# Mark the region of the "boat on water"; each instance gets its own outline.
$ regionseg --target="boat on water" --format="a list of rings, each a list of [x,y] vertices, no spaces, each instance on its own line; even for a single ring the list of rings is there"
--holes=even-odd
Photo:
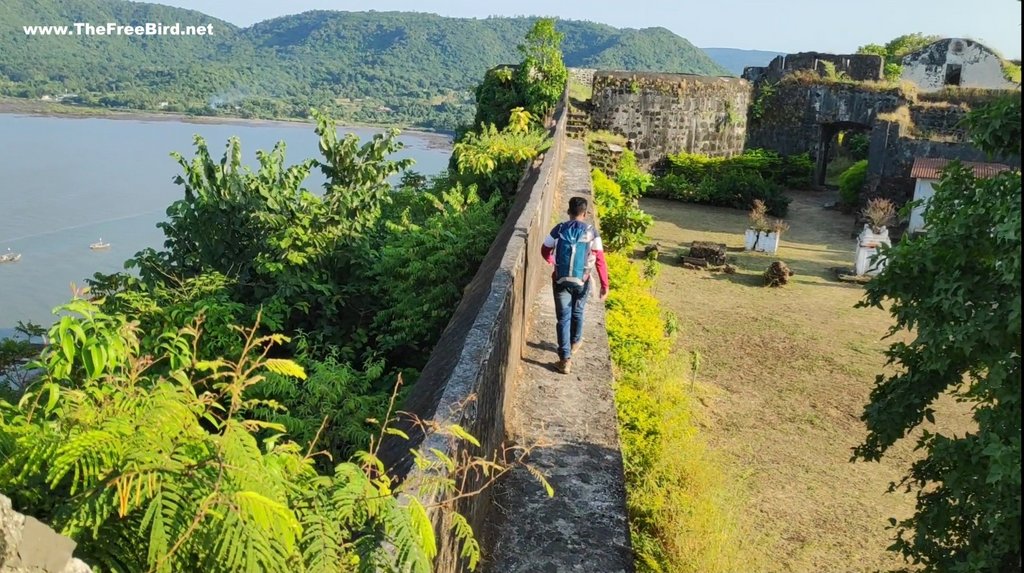
[[[107,242],[104,242],[101,237],[97,242],[90,244],[90,249],[95,250],[100,250],[109,249],[111,245]]]
[[[16,262],[21,259],[21,254],[12,252],[10,248],[8,248],[7,252],[3,254],[0,254],[0,263],[9,263]]]

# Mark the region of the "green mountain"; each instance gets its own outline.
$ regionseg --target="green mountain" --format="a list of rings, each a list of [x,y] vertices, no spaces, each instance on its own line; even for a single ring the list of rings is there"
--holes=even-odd
[[[121,0],[0,0],[0,95],[33,98],[74,94],[68,101],[113,108],[156,109],[206,115],[225,114],[249,117],[305,117],[310,106],[328,110],[342,121],[401,124],[449,129],[472,118],[472,88],[490,66],[519,61],[516,47],[531,26],[533,18],[458,19],[420,13],[315,11],[282,17],[239,28],[196,11]],[[558,27],[565,35],[563,49],[567,66],[723,75],[729,73],[686,40],[662,28],[634,30],[581,21],[560,21]],[[212,25],[213,36],[30,36],[23,31],[23,25],[70,25],[75,22],[133,24],[150,22]]]

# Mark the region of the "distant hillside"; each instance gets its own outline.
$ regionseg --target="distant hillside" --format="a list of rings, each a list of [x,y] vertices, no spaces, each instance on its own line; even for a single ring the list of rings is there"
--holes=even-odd
[[[304,117],[311,106],[329,110],[342,121],[403,124],[450,129],[472,117],[472,88],[490,66],[520,60],[516,48],[535,19],[528,18],[457,19],[422,13],[316,11],[269,20],[241,29],[199,12],[122,0],[30,0],[23,2],[0,0],[0,94],[31,98],[76,94],[71,100],[88,105],[258,117]],[[560,21],[558,27],[565,35],[563,49],[568,66],[723,75],[727,72],[686,40],[662,28],[633,30],[580,21]],[[214,37],[53,37],[25,36],[23,25],[109,22],[128,23],[153,22],[214,25]]]
[[[703,50],[712,60],[735,76],[741,75],[744,68],[748,66],[765,66],[777,56],[786,54],[782,52],[755,50],[747,50],[731,48],[703,48]]]

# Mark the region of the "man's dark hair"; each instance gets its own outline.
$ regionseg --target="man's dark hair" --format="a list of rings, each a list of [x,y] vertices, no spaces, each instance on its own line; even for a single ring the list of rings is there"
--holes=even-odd
[[[569,200],[568,213],[571,217],[578,217],[586,213],[588,208],[588,203],[587,199],[580,197],[574,197]]]

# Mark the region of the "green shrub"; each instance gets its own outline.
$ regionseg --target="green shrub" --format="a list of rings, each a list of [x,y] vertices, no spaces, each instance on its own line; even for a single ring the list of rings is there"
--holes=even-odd
[[[812,184],[815,166],[814,162],[809,153],[803,153],[787,156],[783,156],[777,180],[778,183],[789,189],[804,189],[809,188]]]
[[[616,377],[616,401],[625,474],[631,540],[638,572],[723,573],[744,570],[742,541],[735,494],[719,463],[700,437],[693,398],[686,389],[690,386],[682,375],[692,369],[670,357],[673,336],[666,334],[678,330],[678,320],[662,311],[638,265],[630,262],[623,254],[612,254],[607,257],[612,285],[607,301],[607,327]]]
[[[839,176],[840,199],[843,205],[850,207],[856,206],[860,201],[860,194],[866,181],[868,162],[867,160],[862,160],[855,163],[848,169]]]
[[[629,150],[624,150],[619,160],[615,179],[620,186],[624,195],[628,198],[634,200],[638,199],[646,193],[649,188],[653,186],[653,177],[649,174],[643,171],[638,165],[635,154]]]
[[[141,355],[137,328],[123,315],[105,315],[94,302],[78,299],[61,308],[61,320],[49,330],[52,343],[39,358],[40,377],[18,404],[0,403],[0,488],[20,511],[44,521],[77,543],[77,554],[101,571],[303,572],[349,570],[357,562],[378,564],[373,570],[428,571],[437,546],[418,489],[396,490],[388,477],[372,469],[379,465],[373,452],[364,452],[352,462],[336,461],[328,473],[319,474],[314,467],[315,443],[298,444],[287,439],[288,427],[252,418],[257,408],[280,408],[276,403],[252,399],[250,391],[268,371],[293,380],[307,378],[302,368],[291,360],[266,358],[273,344],[287,339],[277,335],[257,337],[254,329],[243,330],[244,350],[238,359],[198,360],[193,353],[199,329],[165,330],[158,355]],[[472,555],[478,545],[456,529]],[[166,373],[148,367],[163,364]],[[319,411],[318,419],[333,412]]]
[[[810,184],[814,165],[808,153],[784,157],[772,151],[756,149],[730,158],[709,157],[696,154],[682,153],[669,156],[665,163],[665,173],[655,181],[650,195],[671,199],[744,209],[749,209],[756,198],[764,201],[773,215],[782,217],[786,214],[790,200],[782,194],[785,188],[807,188]]]
[[[592,176],[594,194],[603,242],[608,251],[629,250],[642,240],[647,230],[653,222],[652,218],[639,208],[636,197],[632,196],[633,191],[624,192],[621,186],[598,169],[593,169]]]
[[[864,133],[851,133],[844,137],[843,145],[853,159],[857,161],[868,159],[870,145],[870,139],[868,135]]]
[[[430,205],[434,212],[423,220],[416,221],[404,216],[388,224],[384,244],[376,254],[376,261],[371,271],[372,295],[380,304],[370,326],[370,331],[375,335],[376,350],[391,361],[422,369],[441,332],[450,319],[467,285],[497,234],[501,221],[497,214],[498,196],[483,202],[472,189],[467,191],[457,187],[441,194],[422,193],[419,200]]]

